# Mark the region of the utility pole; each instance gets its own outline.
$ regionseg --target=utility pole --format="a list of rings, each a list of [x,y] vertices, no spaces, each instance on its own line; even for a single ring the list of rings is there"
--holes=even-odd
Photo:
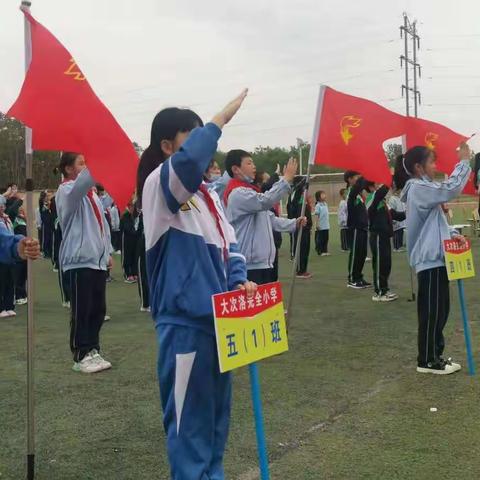
[[[410,100],[411,94],[413,94],[414,110],[414,116],[418,117],[418,105],[421,104],[421,95],[418,89],[417,79],[421,76],[421,66],[417,61],[417,52],[420,47],[420,38],[417,33],[417,25],[415,20],[412,24],[409,19],[406,13],[404,13],[404,24],[400,28],[400,35],[404,40],[404,54],[400,56],[401,67],[405,67],[405,82],[402,86],[402,98],[405,93],[406,105],[406,115],[410,117]],[[410,86],[409,70],[413,66],[413,87]],[[413,58],[409,58],[409,41],[411,41]]]

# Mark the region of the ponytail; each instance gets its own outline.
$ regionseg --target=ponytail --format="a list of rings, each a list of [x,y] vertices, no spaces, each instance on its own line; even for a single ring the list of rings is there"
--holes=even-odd
[[[393,179],[396,189],[402,189],[409,179],[416,177],[416,165],[425,165],[425,164],[432,152],[430,149],[424,146],[415,146],[410,149],[404,154],[399,155],[396,160]]]

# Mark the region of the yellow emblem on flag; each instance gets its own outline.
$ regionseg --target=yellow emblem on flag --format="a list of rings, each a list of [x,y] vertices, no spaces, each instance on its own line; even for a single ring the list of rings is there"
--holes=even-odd
[[[432,150],[435,150],[436,146],[436,141],[438,140],[439,136],[439,135],[432,132],[427,132],[424,140],[427,147]]]
[[[73,76],[74,80],[81,81],[87,80],[83,74],[76,63],[72,57],[70,60],[70,67],[63,73],[66,75]]]
[[[340,124],[340,132],[345,145],[348,145],[350,141],[353,137],[353,135],[350,131],[351,128],[357,128],[361,125],[362,119],[358,117],[352,115],[348,115],[342,117]]]

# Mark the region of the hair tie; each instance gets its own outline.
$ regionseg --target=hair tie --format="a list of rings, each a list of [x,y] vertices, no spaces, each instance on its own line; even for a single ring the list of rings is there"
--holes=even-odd
[[[405,164],[405,157],[403,157],[402,160],[403,167],[408,176],[412,176],[408,169],[407,168]]]

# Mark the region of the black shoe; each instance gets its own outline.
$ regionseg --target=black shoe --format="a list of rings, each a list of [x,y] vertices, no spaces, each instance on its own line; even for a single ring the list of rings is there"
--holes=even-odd
[[[372,286],[372,284],[362,279],[359,283],[364,287],[362,288],[371,288]]]

